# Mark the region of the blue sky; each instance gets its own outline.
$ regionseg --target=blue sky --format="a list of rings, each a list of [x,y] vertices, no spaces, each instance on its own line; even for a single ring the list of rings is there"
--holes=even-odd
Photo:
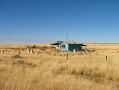
[[[84,42],[109,42],[118,43],[119,41],[119,1],[117,0],[0,0],[0,43],[39,43],[52,41],[61,40],[66,40],[67,29],[69,32],[69,39]]]

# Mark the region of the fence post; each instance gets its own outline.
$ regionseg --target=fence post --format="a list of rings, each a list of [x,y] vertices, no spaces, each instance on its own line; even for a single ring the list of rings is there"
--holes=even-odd
[[[5,51],[4,52],[4,48],[2,51],[3,55]]]
[[[33,50],[31,48],[30,51],[31,55],[33,52]]]
[[[20,54],[20,50],[18,50],[18,54]]]
[[[67,52],[66,58],[68,61],[69,57],[69,53]]]
[[[106,63],[108,58],[106,55]]]

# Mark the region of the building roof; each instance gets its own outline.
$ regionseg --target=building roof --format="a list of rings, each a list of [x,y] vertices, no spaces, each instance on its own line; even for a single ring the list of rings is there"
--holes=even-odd
[[[52,45],[59,45],[63,43],[63,41],[58,41],[55,43],[50,44]]]
[[[57,41],[56,43],[52,43],[51,45],[55,45],[66,44],[77,44],[83,46],[88,46],[84,44],[74,43],[66,43],[62,41]]]

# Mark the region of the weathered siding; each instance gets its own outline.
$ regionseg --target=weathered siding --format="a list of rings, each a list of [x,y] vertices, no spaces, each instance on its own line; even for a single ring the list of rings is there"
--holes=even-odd
[[[81,45],[79,44],[68,44],[69,48],[69,51],[73,51],[75,49],[77,51],[81,50]]]

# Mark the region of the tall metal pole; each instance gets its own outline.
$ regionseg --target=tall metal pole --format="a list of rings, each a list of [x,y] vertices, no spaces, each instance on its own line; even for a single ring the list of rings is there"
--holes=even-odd
[[[68,33],[69,35],[68,29],[67,27],[67,44],[68,46],[68,42],[69,36]],[[69,59],[68,50],[67,52],[66,58],[68,61],[68,57]]]
[[[69,35],[68,29],[67,27],[67,43],[68,45],[68,40],[69,38],[68,33]]]

